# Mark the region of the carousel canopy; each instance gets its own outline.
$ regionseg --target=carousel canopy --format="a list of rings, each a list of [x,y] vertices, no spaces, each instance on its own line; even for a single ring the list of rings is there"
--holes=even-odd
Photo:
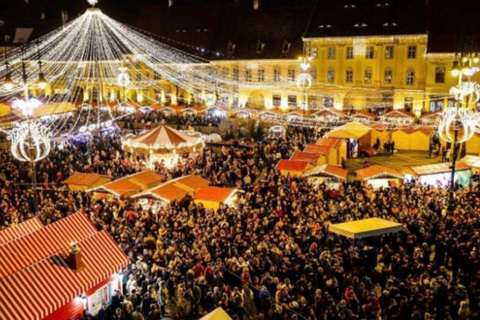
[[[193,137],[183,133],[168,126],[162,125],[158,127],[141,134],[125,140],[123,144],[127,147],[145,149],[153,150],[154,149],[175,149],[179,148],[192,147],[202,142],[202,139],[198,137]]]

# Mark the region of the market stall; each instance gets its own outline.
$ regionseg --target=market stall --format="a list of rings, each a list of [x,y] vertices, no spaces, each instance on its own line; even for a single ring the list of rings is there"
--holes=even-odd
[[[389,112],[388,112],[380,117],[380,121],[393,126],[410,125],[414,123],[415,119],[415,115],[405,110],[393,110]]]
[[[111,177],[103,175],[92,173],[84,173],[76,172],[72,174],[72,175],[62,182],[63,184],[67,185],[70,190],[76,190],[83,191],[94,188],[107,183],[111,181]]]
[[[341,236],[343,236],[352,239],[359,239],[391,233],[396,233],[402,231],[402,224],[391,221],[377,218],[368,218],[370,219],[365,219],[346,222],[342,223],[332,224],[329,227],[329,231]]]
[[[451,184],[451,163],[437,163],[439,164],[434,164],[419,166],[412,166],[405,169],[405,181],[410,181],[414,179],[423,184],[432,186],[445,187]],[[472,171],[470,165],[464,162],[460,161],[456,163],[454,180],[463,186],[467,186],[470,182]]]
[[[368,185],[372,186],[374,189],[382,187],[389,187],[392,185],[400,185],[403,179],[402,173],[394,169],[379,165],[374,165],[369,167],[361,169],[356,171],[357,179]]]
[[[299,151],[295,151],[293,155],[291,156],[290,160],[300,161],[304,161],[317,165],[321,165],[325,163],[326,162],[322,162],[322,154],[320,153],[311,152]]]
[[[198,320],[232,320],[232,318],[220,307],[219,307],[201,318]]]
[[[329,153],[334,153],[335,155],[335,159],[337,159],[333,162],[330,162],[330,164],[337,165],[342,165],[343,160],[347,160],[347,142],[345,139],[327,138],[320,138],[316,141],[316,145],[328,147],[332,149]]]
[[[347,143],[347,152],[348,158],[357,158],[360,154],[360,150],[371,147],[371,133],[372,129],[368,126],[362,123],[358,122],[351,122],[336,128],[325,135],[329,138],[344,139]]]
[[[205,208],[210,209],[217,210],[221,205],[225,205],[231,207],[236,206],[237,194],[238,190],[236,189],[219,187],[207,186],[203,186],[197,191],[193,197],[194,203],[198,204],[202,204]]]
[[[473,173],[480,173],[480,156],[468,155],[463,158],[459,161],[471,167],[472,174]]]
[[[409,150],[428,151],[430,146],[431,140],[431,136],[433,132],[433,129],[424,127],[422,128],[408,128],[396,130],[392,131],[392,139],[395,143],[395,149],[402,150]]]
[[[347,177],[348,171],[339,167],[328,164],[323,165],[314,167],[315,168],[310,169],[304,173],[304,177],[307,177],[309,181],[315,184],[325,183],[328,188],[331,189],[338,190],[342,182],[346,181]]]
[[[305,172],[313,167],[314,166],[310,163],[305,161],[285,160],[280,160],[277,164],[275,168],[275,169],[279,171],[281,175],[285,176],[289,175],[292,177],[302,177]]]

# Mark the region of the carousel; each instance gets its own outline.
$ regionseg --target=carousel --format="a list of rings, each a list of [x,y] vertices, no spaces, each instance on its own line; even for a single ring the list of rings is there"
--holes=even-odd
[[[148,155],[148,166],[153,169],[156,163],[160,164],[170,168],[176,165],[181,158],[193,152],[202,152],[204,145],[204,140],[203,136],[181,132],[165,125],[162,125],[153,129],[135,136],[129,136],[122,140],[122,144],[125,150],[137,154]]]

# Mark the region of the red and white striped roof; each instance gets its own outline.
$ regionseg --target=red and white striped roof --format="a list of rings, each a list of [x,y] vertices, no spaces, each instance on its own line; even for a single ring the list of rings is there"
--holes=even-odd
[[[0,231],[0,246],[4,245],[4,244],[21,237],[44,227],[40,220],[36,217],[35,217],[17,225],[4,230]]]
[[[65,259],[68,253],[65,248],[14,273],[0,278],[0,319],[42,319],[105,280],[128,263],[128,258],[107,232],[97,232],[86,239],[77,244],[81,251],[84,269],[76,272],[68,266]],[[68,233],[67,229],[62,231]]]
[[[95,227],[84,213],[78,213],[67,217],[17,239],[0,246],[0,278],[6,277],[16,272],[52,255],[62,250],[70,247],[70,243],[74,241],[80,242],[98,232]]]

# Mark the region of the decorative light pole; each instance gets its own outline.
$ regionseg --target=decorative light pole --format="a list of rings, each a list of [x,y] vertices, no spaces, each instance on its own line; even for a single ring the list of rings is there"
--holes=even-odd
[[[458,77],[458,84],[450,89],[450,94],[454,96],[456,101],[455,105],[444,110],[441,121],[439,125],[439,134],[441,138],[452,145],[452,153],[451,182],[449,196],[449,212],[453,213],[455,206],[454,194],[455,190],[455,175],[456,163],[460,144],[466,142],[474,135],[479,118],[479,114],[476,111],[469,108],[471,103],[475,104],[479,101],[480,95],[480,88],[479,84],[469,81],[471,76],[480,71],[476,65],[479,61],[478,54],[469,53],[463,54],[463,52],[458,60],[458,54],[456,54],[454,63],[451,71],[454,77]]]
[[[297,81],[297,86],[298,88],[303,90],[303,94],[302,109],[305,117],[306,111],[308,109],[307,96],[307,90],[311,88],[312,84],[312,77],[310,73],[308,73],[308,71],[311,66],[309,62],[311,58],[306,56],[305,51],[303,56],[299,57],[300,64],[301,70],[302,68],[302,73],[299,74]]]
[[[42,160],[49,154],[51,147],[50,141],[51,135],[50,130],[40,122],[31,119],[34,113],[34,110],[40,106],[41,102],[35,99],[30,99],[28,90],[26,66],[24,56],[24,49],[22,49],[22,77],[24,89],[24,99],[15,100],[12,107],[20,111],[26,119],[25,121],[19,121],[13,129],[9,133],[8,139],[12,141],[11,146],[11,151],[13,156],[20,161],[25,162],[30,162],[32,171],[32,188],[34,195],[34,211],[38,215],[38,191],[36,188],[37,182],[35,162]],[[39,58],[39,63],[40,71],[37,84],[41,89],[46,88],[47,84],[42,72],[41,71],[41,63]],[[5,89],[13,88],[13,84],[11,80],[10,73],[6,75],[4,85]]]

